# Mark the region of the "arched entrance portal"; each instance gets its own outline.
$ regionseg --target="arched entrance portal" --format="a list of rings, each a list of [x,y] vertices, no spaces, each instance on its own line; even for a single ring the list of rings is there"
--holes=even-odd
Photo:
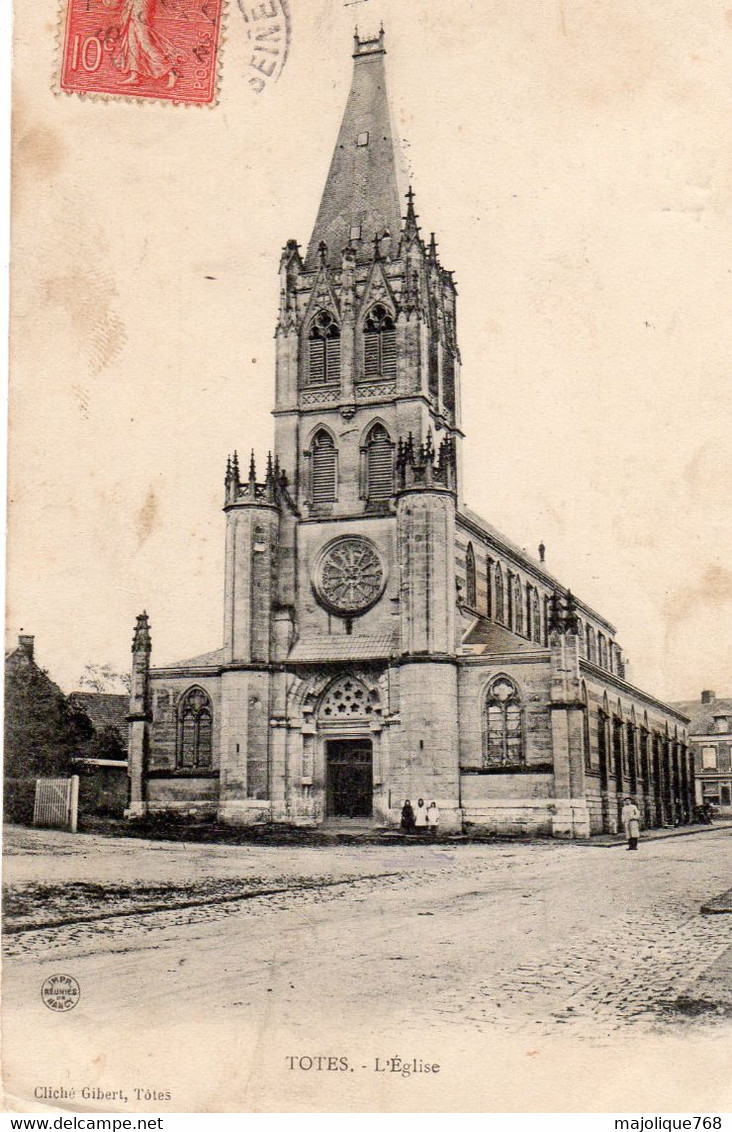
[[[347,739],[326,740],[326,813],[327,817],[370,818],[373,813],[373,773],[372,742],[367,739]]]
[[[364,684],[354,676],[348,675],[339,678],[330,684],[323,695],[318,708],[318,729],[322,736],[325,768],[325,812],[327,818],[370,819],[373,815],[374,770],[373,749],[371,726],[374,714],[373,698]]]

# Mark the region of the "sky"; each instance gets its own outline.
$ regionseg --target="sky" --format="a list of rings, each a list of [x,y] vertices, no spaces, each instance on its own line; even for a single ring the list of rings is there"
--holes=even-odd
[[[171,662],[220,646],[223,620],[223,479],[227,453],[255,448],[262,458],[271,443],[278,257],[286,239],[309,240],[349,87],[353,24],[365,35],[386,24],[388,90],[424,234],[435,231],[442,265],[454,270],[458,286],[466,503],[532,554],[543,540],[549,569],[617,627],[633,683],[666,700],[693,698],[704,688],[732,693],[732,604],[730,328],[729,19],[718,2],[529,0],[471,2],[291,0],[290,48],[281,76],[258,94],[252,86],[247,26],[234,0],[228,4],[219,104],[209,109],[88,100],[54,94],[56,0],[41,0],[16,11],[15,46],[7,643],[21,631],[35,634],[38,661],[70,692],[90,662],[128,670],[134,617],[145,608],[152,619],[153,663]]]

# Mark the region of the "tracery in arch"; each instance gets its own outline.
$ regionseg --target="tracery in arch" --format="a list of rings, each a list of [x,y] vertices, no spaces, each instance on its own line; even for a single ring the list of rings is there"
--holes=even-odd
[[[210,697],[199,687],[193,687],[187,691],[180,703],[178,719],[177,766],[182,769],[207,768],[212,765],[212,735],[213,713]]]
[[[374,709],[373,698],[364,684],[353,675],[346,675],[336,679],[325,691],[321,698],[318,710],[318,718],[324,722],[333,723],[363,719],[367,719],[373,715]]]

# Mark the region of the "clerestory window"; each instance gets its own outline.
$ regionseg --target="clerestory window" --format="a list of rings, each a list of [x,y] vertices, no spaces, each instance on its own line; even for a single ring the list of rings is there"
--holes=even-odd
[[[466,604],[472,609],[477,608],[476,583],[476,566],[474,550],[472,544],[469,542],[466,553]]]
[[[503,575],[501,567],[498,562],[495,568],[494,590],[495,604],[495,619],[502,624],[506,624],[505,617],[505,597]]]

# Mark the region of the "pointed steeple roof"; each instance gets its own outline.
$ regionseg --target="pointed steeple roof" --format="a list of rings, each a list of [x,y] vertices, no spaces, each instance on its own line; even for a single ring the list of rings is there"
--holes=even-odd
[[[374,238],[388,232],[395,248],[399,238],[401,223],[396,150],[386,90],[384,33],[383,27],[377,37],[369,39],[354,38],[354,63],[352,84],[316,221],[305,260],[306,270],[315,270],[318,265],[318,249],[321,242],[327,245],[329,263],[339,262],[342,250],[349,244],[356,248],[357,262],[370,262],[373,256]]]

